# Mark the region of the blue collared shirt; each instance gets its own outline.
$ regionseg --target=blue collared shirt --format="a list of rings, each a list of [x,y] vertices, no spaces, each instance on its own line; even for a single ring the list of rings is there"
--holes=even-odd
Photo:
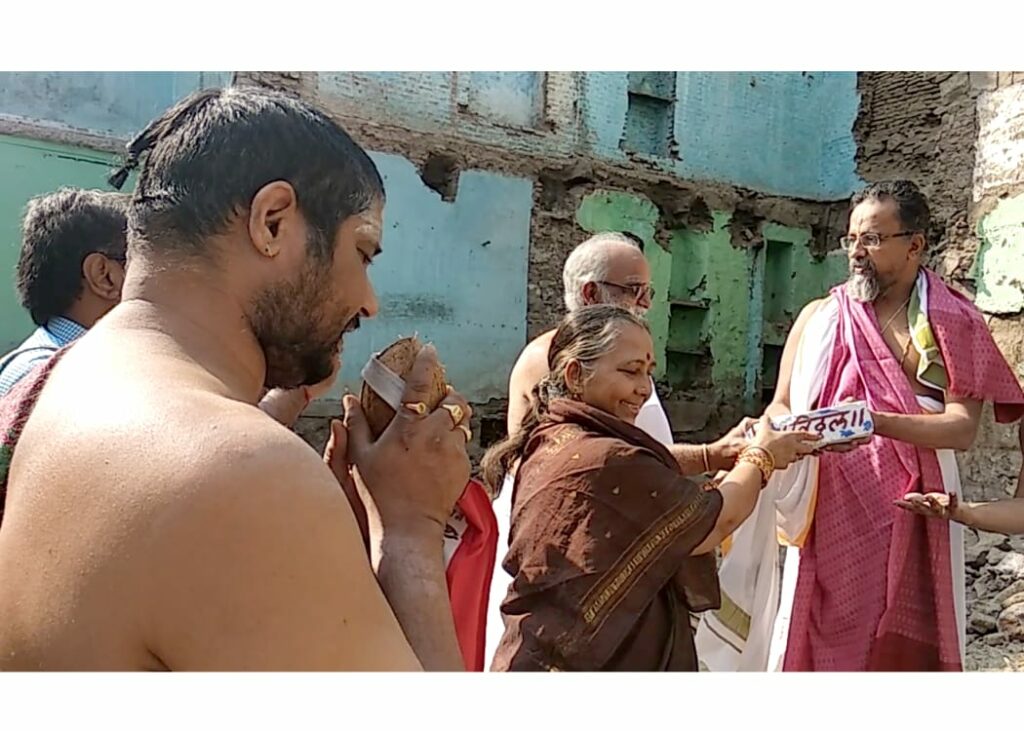
[[[38,327],[21,345],[0,358],[0,398],[4,395],[35,367],[48,360],[56,351],[79,338],[86,333],[86,329],[72,320],[62,317],[53,317],[43,326]]]

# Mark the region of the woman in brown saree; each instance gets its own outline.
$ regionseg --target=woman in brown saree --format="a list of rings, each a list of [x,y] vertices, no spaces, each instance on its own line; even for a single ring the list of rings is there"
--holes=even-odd
[[[646,323],[625,309],[597,304],[569,314],[554,336],[549,354],[550,373],[533,392],[533,407],[519,431],[489,450],[483,461],[484,479],[494,492],[501,486],[505,472],[516,467],[509,549],[502,568],[514,578],[501,608],[506,628],[491,667],[492,671],[549,670],[698,670],[689,613],[716,607],[719,599],[714,548],[753,511],[759,492],[773,469],[781,468],[813,450],[816,436],[808,432],[773,432],[764,418],[751,445],[739,455],[735,467],[714,488],[704,489],[684,477],[669,450],[632,424],[650,393],[654,349]]]

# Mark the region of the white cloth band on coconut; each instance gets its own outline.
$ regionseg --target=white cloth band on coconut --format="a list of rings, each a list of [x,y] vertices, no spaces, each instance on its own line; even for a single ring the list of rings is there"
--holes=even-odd
[[[375,356],[371,356],[362,371],[361,376],[364,382],[386,403],[397,412],[400,408],[405,387],[405,381],[398,375],[392,371]]]

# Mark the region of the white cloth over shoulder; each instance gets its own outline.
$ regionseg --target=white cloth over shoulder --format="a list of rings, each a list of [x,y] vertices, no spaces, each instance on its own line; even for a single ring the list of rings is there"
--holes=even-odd
[[[818,483],[819,458],[812,456],[773,474],[761,495],[753,513],[722,546],[724,555],[719,572],[722,599],[720,609],[703,613],[694,640],[702,669],[714,671],[781,671],[784,658],[799,567],[799,554],[813,520]],[[811,410],[817,405],[838,329],[838,303],[831,297],[809,318],[798,346],[790,382],[790,404],[793,414]],[[956,620],[960,631],[961,656],[965,642],[965,577],[962,527],[951,522],[951,551]],[[936,451],[946,493],[960,493],[960,480],[954,453],[950,450]],[[925,411],[942,411],[942,403],[920,395],[917,399]],[[780,591],[779,544],[786,546],[785,568]]]
[[[721,608],[703,613],[696,633],[695,642],[701,668],[713,671],[763,671],[768,668],[769,654],[779,603],[779,542],[797,546],[803,543],[813,514],[818,475],[818,457],[810,456],[786,469],[775,472],[762,492],[753,513],[732,535],[723,548],[724,557],[720,568]],[[793,414],[812,409],[820,394],[837,330],[839,304],[830,297],[807,322],[797,349],[790,385],[790,404]],[[787,562],[785,579],[795,587],[796,576]]]

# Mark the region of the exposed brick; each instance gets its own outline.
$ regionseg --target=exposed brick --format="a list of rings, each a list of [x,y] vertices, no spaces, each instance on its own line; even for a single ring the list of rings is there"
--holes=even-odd
[[[544,118],[556,133],[563,134],[568,131],[575,132],[576,122],[576,114],[578,107],[578,91],[577,74],[570,72],[547,72],[545,82],[545,105]]]
[[[981,71],[975,72],[970,72],[970,80],[972,88],[979,90],[993,90],[997,88],[998,84],[998,72],[990,71]]]
[[[491,170],[535,180],[533,213],[531,217],[527,289],[527,335],[531,338],[555,324],[563,314],[561,270],[568,252],[588,235],[575,220],[580,198],[597,188],[628,191],[654,199],[664,214],[657,224],[656,239],[667,242],[670,230],[698,203],[701,210],[731,211],[742,205],[753,221],[765,220],[812,229],[817,240],[835,243],[845,222],[846,204],[809,201],[759,193],[722,182],[683,179],[660,166],[626,158],[613,134],[595,145],[594,130],[621,126],[627,85],[617,74],[549,72],[543,82],[543,114],[535,129],[518,129],[473,112],[473,94],[456,73],[352,73],[275,76],[271,74],[239,74],[252,82],[289,88],[326,108],[365,148],[401,156],[421,168],[433,155],[451,157],[456,170]],[[713,407],[700,438],[717,438],[740,415],[732,413],[741,402],[734,394],[687,393],[688,398]],[[963,80],[954,79],[947,94],[969,99],[972,93],[965,73]],[[934,149],[936,141],[911,138],[908,145],[921,144]],[[935,95],[933,108],[950,104]],[[885,119],[892,109],[878,109],[880,119]],[[311,434],[311,441],[324,438],[322,430]]]
[[[954,73],[939,84],[940,96],[944,102],[952,102],[962,97],[970,91],[970,78],[968,74],[960,73]]]
[[[275,72],[237,72],[235,76],[235,83],[244,84],[252,84],[260,86],[271,86],[287,93],[299,96],[315,87],[316,79],[316,74],[308,72],[297,72],[277,71]]]
[[[859,74],[858,86],[862,99],[861,110],[853,128],[858,144],[857,162],[859,174],[868,181],[905,177],[916,181],[929,197],[933,213],[932,246],[933,260],[962,250],[972,254],[976,244],[970,227],[966,225],[971,207],[977,119],[976,93],[970,89],[975,72],[872,72]],[[958,275],[966,277],[968,265]]]

